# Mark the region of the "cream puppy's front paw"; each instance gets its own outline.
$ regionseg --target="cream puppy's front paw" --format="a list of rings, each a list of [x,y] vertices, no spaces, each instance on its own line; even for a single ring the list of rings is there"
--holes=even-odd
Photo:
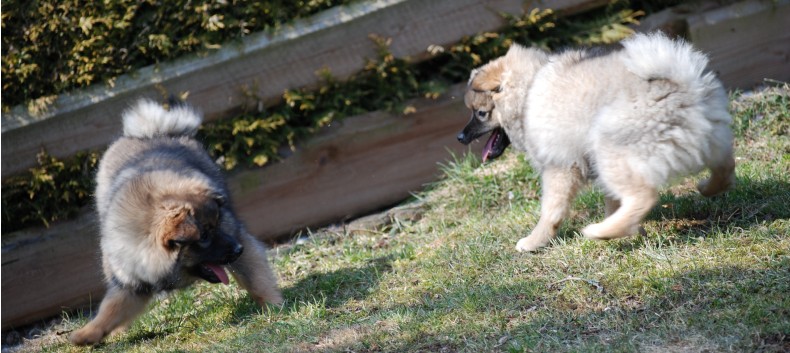
[[[640,234],[646,234],[644,230],[637,224],[628,226],[622,224],[614,226],[605,222],[593,224],[587,226],[580,231],[587,238],[595,240],[608,240],[620,238],[639,233]]]
[[[518,241],[516,246],[516,250],[520,252],[533,252],[547,245],[547,243],[536,239],[536,237],[530,237],[532,236],[523,238]]]
[[[589,239],[598,240],[605,240],[611,238],[606,235],[605,231],[607,227],[603,226],[600,222],[595,224],[592,224],[585,227],[581,230],[582,235]]]

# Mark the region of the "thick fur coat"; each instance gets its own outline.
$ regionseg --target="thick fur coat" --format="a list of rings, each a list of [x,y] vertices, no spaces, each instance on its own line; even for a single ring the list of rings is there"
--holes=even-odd
[[[103,155],[97,174],[96,200],[101,236],[100,240],[103,268],[108,290],[94,319],[71,336],[71,342],[82,345],[99,343],[106,335],[125,329],[143,310],[155,294],[183,288],[200,279],[213,283],[228,283],[227,269],[258,303],[279,303],[282,299],[267,259],[265,247],[248,233],[233,211],[228,190],[219,167],[214,163],[194,136],[202,120],[201,115],[187,105],[176,105],[167,110],[155,102],[142,99],[123,114],[123,136],[114,142]]]

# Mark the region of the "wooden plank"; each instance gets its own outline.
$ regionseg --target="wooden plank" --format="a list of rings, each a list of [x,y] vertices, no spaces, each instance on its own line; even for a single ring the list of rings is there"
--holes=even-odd
[[[3,238],[2,257],[2,329],[23,325],[41,319],[58,314],[65,308],[78,308],[93,302],[98,303],[105,291],[102,281],[98,243],[95,221],[91,215],[85,214],[75,220],[55,224],[50,228],[40,228],[21,231]]]
[[[372,211],[402,200],[439,176],[438,162],[447,160],[451,151],[461,154],[469,149],[454,139],[471,114],[463,104],[462,93],[465,83],[451,88],[444,97],[436,101],[421,99],[413,103],[418,112],[404,116],[382,113],[372,113],[335,123],[316,137],[305,143],[291,156],[282,162],[262,169],[245,171],[229,176],[234,205],[251,233],[266,241],[308,226],[316,226]],[[48,229],[26,230],[4,236],[2,252],[2,329],[21,325],[58,314],[63,310],[79,308],[91,302],[97,303],[103,293],[97,231],[93,215],[88,213],[75,220],[56,224]],[[477,154],[482,148],[479,141],[471,147]]]
[[[703,12],[720,7],[720,2],[716,0],[698,0],[696,1],[688,2],[653,13],[642,19],[633,28],[638,32],[651,32],[657,30],[661,31],[673,38],[688,38],[688,17]]]
[[[450,94],[437,102],[423,102],[417,106],[417,113],[401,117],[378,112],[356,117],[337,123],[282,163],[260,170],[250,170],[234,175],[230,183],[240,215],[252,232],[263,238],[286,234],[305,227],[349,218],[404,199],[413,191],[420,190],[425,183],[435,180],[439,172],[437,163],[448,159],[450,150],[458,156],[468,149],[456,141],[455,136],[462,128],[470,114],[462,99],[463,84],[454,87]]]
[[[790,0],[769,1],[748,0],[688,17],[690,39],[696,47],[710,56],[710,66],[728,88],[751,88],[756,85],[763,83],[763,79],[767,78],[786,82],[790,81],[790,32],[787,28],[790,24]]]
[[[2,116],[2,178],[35,166],[35,155],[43,148],[57,158],[68,157],[81,150],[103,148],[121,131],[119,113],[140,96],[161,97],[163,91],[173,93],[188,92],[190,102],[201,108],[209,120],[224,116],[233,112],[245,103],[244,87],[265,103],[278,100],[285,89],[315,85],[318,80],[315,72],[328,67],[335,76],[342,79],[362,68],[366,58],[375,58],[376,49],[368,35],[374,33],[386,38],[392,38],[391,50],[397,57],[416,57],[424,54],[429,45],[445,45],[453,43],[463,36],[497,29],[505,23],[499,13],[521,13],[524,0],[377,0],[331,9],[315,17],[301,21],[274,35],[262,33],[250,36],[238,45],[231,44],[206,57],[189,57],[170,63],[145,68],[117,79],[112,87],[101,84],[82,91],[62,95],[44,109],[35,112],[25,107],[17,107]],[[555,8],[566,14],[606,3],[606,0],[547,0],[529,2],[528,7]]]

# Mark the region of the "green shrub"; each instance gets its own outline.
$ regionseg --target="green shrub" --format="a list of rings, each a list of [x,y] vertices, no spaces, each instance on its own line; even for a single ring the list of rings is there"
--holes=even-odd
[[[377,60],[369,59],[362,70],[345,81],[337,81],[327,69],[321,73],[322,83],[317,90],[298,89],[286,91],[283,95],[283,103],[260,112],[248,112],[227,120],[203,125],[199,138],[205,141],[210,154],[229,170],[241,164],[248,167],[261,166],[279,158],[279,149],[284,146],[294,148],[295,141],[310,135],[333,121],[349,116],[377,110],[401,113],[408,113],[411,108],[405,105],[406,101],[423,93],[434,93],[439,88],[418,82],[418,71],[407,60],[394,57],[388,50],[389,40],[375,36],[370,37],[379,47]]]
[[[29,225],[44,225],[48,227],[50,222],[72,218],[79,212],[80,208],[91,204],[94,186],[94,172],[98,164],[99,154],[94,152],[81,152],[65,161],[61,161],[42,152],[37,155],[39,167],[31,168],[28,175],[9,178],[3,181],[2,190],[2,232],[7,233],[17,230]]]
[[[212,1],[206,0],[180,0],[168,1],[146,0],[89,1],[69,0],[53,0],[35,1],[14,0],[2,2],[2,99],[3,109],[103,81],[111,81],[116,77],[137,68],[169,60],[188,53],[208,51],[219,48],[222,44],[256,31],[277,29],[284,23],[314,14],[336,5],[350,3],[354,0],[265,1],[237,0]]]

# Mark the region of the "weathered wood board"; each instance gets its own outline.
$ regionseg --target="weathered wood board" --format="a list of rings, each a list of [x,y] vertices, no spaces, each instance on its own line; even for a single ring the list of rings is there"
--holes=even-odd
[[[455,137],[470,115],[462,100],[462,85],[454,87],[448,95],[436,102],[422,100],[416,105],[417,113],[401,116],[378,112],[351,118],[335,124],[320,135],[312,139],[286,161],[261,170],[248,170],[235,175],[229,181],[235,198],[234,202],[243,220],[256,235],[265,238],[289,233],[310,226],[348,218],[402,200],[438,176],[437,162],[445,161],[450,155],[450,151],[460,156],[467,148],[456,141]]]
[[[13,234],[12,241],[7,241],[4,236],[2,250],[2,330],[58,314],[64,309],[74,309],[101,300],[105,290],[102,281],[98,240],[95,221],[91,215],[85,214],[75,220],[58,223],[49,229],[39,228],[24,230]]]
[[[398,57],[417,57],[425,54],[429,45],[445,45],[457,42],[463,36],[496,29],[505,24],[499,13],[521,13],[524,0],[376,0],[331,9],[312,18],[300,21],[274,35],[263,33],[252,35],[239,44],[230,44],[213,54],[203,57],[189,57],[174,62],[145,68],[117,79],[112,87],[103,84],[61,96],[45,110],[35,113],[22,106],[2,115],[2,176],[6,177],[34,166],[37,153],[43,148],[57,158],[68,157],[81,150],[103,148],[121,131],[119,113],[140,96],[162,98],[162,92],[177,93],[189,92],[189,102],[198,106],[209,120],[229,115],[245,103],[245,96],[252,95],[265,102],[278,101],[285,89],[315,85],[318,81],[317,71],[327,67],[339,80],[362,69],[366,58],[375,59],[376,47],[369,37],[372,33],[392,40],[390,50]],[[606,3],[606,0],[549,0],[527,2],[530,7],[553,8],[567,13]]]
[[[765,83],[765,79],[786,82],[790,81],[790,31],[786,31],[790,23],[790,0],[771,1],[767,0],[747,0],[723,6],[717,1],[698,1],[686,3],[660,11],[642,20],[640,24],[633,27],[638,31],[645,32],[660,30],[672,36],[684,37],[710,58],[710,67],[728,89],[749,89]]]
[[[709,55],[711,68],[728,88],[749,88],[762,83],[766,78],[790,83],[790,0],[769,1],[765,0],[748,0],[687,17],[690,39],[696,47]]]

